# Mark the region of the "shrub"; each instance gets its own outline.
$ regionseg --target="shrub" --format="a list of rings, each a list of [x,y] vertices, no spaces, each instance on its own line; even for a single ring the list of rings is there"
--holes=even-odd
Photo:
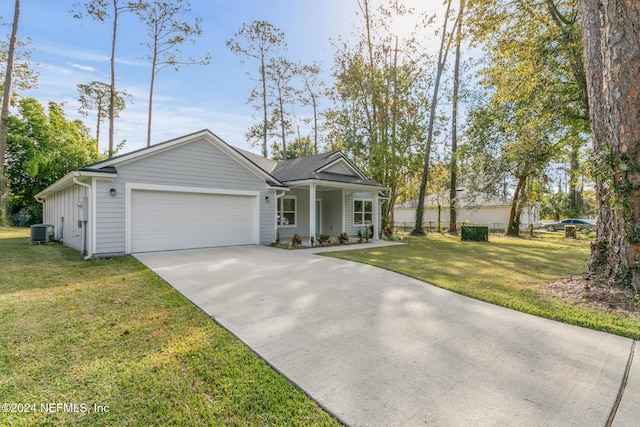
[[[317,237],[317,241],[320,246],[324,246],[330,243],[330,236],[325,234],[319,234]]]
[[[300,235],[296,233],[297,234],[294,234],[291,240],[291,244],[293,247],[297,247],[301,245],[302,243],[302,239]]]
[[[338,240],[341,245],[347,244],[349,240],[349,237],[347,233],[345,231],[338,236]]]

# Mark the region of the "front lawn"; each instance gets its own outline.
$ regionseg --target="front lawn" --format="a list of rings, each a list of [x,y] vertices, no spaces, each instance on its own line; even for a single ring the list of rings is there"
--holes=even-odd
[[[598,309],[572,304],[543,292],[540,286],[562,278],[585,273],[589,256],[589,242],[563,239],[515,239],[491,235],[489,242],[462,242],[459,237],[434,233],[424,237],[408,238],[409,245],[354,251],[337,252],[323,255],[352,260],[388,269],[467,296],[524,312],[564,322],[640,339],[640,318],[611,310]]]
[[[58,244],[35,246],[28,243],[29,229],[0,228],[0,326],[0,404],[4,404],[0,413],[0,425],[24,426],[41,425],[179,426],[238,425],[340,425],[286,379],[275,372],[243,344],[218,325],[163,281],[130,256],[84,262],[78,253]]]

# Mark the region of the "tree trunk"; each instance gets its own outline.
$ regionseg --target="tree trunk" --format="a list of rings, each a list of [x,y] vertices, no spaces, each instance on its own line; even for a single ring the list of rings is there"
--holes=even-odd
[[[157,40],[154,40],[154,49],[150,82],[149,98],[148,101],[148,111],[147,134],[147,147],[150,147],[151,143],[152,116],[154,87],[156,71],[157,57]]]
[[[426,195],[426,191],[430,162],[430,154],[433,141],[433,134],[434,130],[437,101],[439,90],[439,85],[444,68],[448,51],[450,46],[451,38],[449,38],[449,43],[447,43],[447,33],[446,31],[449,18],[449,13],[452,1],[448,0],[447,7],[442,32],[438,60],[434,90],[430,107],[430,115],[429,119],[427,141],[425,149],[425,153],[422,178],[419,192],[418,203],[416,213],[415,229],[410,233],[413,235],[425,235],[422,225],[424,217],[424,200]]]
[[[465,4],[465,0],[460,0],[460,8],[458,16],[458,25],[456,35],[456,48],[454,69],[454,73],[452,107],[452,124],[451,157],[450,192],[450,208],[449,233],[457,233],[457,214],[456,210],[457,196],[457,159],[456,155],[457,149],[457,120],[458,112],[459,90],[460,64],[462,35],[462,28]]]
[[[17,42],[17,35],[19,23],[20,7],[20,0],[15,0],[14,7],[14,14],[11,34],[9,43],[3,91],[2,108],[0,115],[0,176],[4,176],[7,143],[8,121],[13,79],[13,73],[15,57],[15,50]],[[4,202],[4,194],[0,192],[0,197]],[[0,209],[4,209],[4,203],[1,204]]]
[[[286,150],[286,135],[285,128],[284,107],[284,103],[282,98],[282,94],[280,94],[279,101],[280,120],[281,128],[282,155],[282,159],[287,160],[288,158]]]
[[[638,26],[640,19],[640,3],[622,0],[581,0],[580,6],[582,34],[588,85],[590,118],[594,151],[600,163],[596,165],[596,202],[598,213],[596,228],[597,235],[592,245],[590,272],[593,276],[616,284],[640,290],[640,170],[640,33]]]
[[[569,162],[569,202],[570,204],[569,209],[576,215],[580,215],[580,210],[578,204],[578,188],[577,188],[579,168],[579,148],[574,142],[571,147],[570,157]]]
[[[261,65],[260,70],[262,82],[263,119],[263,134],[262,153],[263,157],[268,158],[268,144],[267,142],[268,138],[267,134],[268,130],[267,100],[266,75],[265,60],[265,56],[262,52],[261,59]]]
[[[317,106],[317,102],[315,94],[311,94],[313,105],[313,109],[314,131],[314,142],[313,153],[311,153],[315,155],[318,154],[318,119]]]
[[[8,121],[12,88],[14,63],[20,12],[20,0],[15,0],[14,7],[14,14],[12,28],[8,50],[3,92],[2,107],[0,114],[0,225],[4,225],[7,221],[6,203],[9,190],[9,180],[5,176],[5,166],[7,142],[8,130]]]
[[[367,79],[362,90],[365,95],[365,99],[369,96],[370,104],[370,112],[365,100],[364,109],[367,117],[368,140],[369,138],[368,148],[370,155],[373,147],[378,147],[380,140],[380,121],[378,111],[380,104],[380,88],[376,81],[375,74],[376,67],[375,66],[374,47],[372,39],[372,34],[375,30],[375,26],[372,30],[372,18],[370,12],[370,0],[358,0],[358,5],[364,18],[366,35],[366,46],[368,58]],[[370,167],[376,167],[370,163]],[[383,179],[379,181],[385,182]]]
[[[373,45],[371,39],[371,20],[369,12],[369,0],[364,0],[363,6],[358,2],[361,10],[362,10],[365,20],[365,26],[367,37],[367,44],[369,64],[369,82],[371,91],[372,105],[372,124],[371,129],[373,129],[377,118],[376,89],[373,85],[374,80],[373,75],[374,66]]]
[[[519,177],[512,201],[511,206],[509,220],[505,231],[508,236],[517,237],[519,236],[520,226],[520,218],[524,204],[524,196],[526,184],[526,177]]]
[[[101,108],[98,108],[98,115],[96,127],[96,153],[99,154],[99,139],[100,135],[101,117]]]
[[[109,139],[108,158],[112,158],[114,153],[115,114],[115,102],[116,98],[115,75],[115,56],[117,33],[117,22],[119,13],[117,5],[117,0],[113,0],[113,27],[110,64],[111,79],[110,83],[109,104],[109,126],[108,135]]]

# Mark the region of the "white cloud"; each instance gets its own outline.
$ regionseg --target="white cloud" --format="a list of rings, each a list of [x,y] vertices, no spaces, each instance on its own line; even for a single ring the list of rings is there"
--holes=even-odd
[[[88,62],[106,63],[110,62],[110,56],[96,51],[65,44],[58,43],[54,43],[47,41],[37,40],[37,50],[42,53],[45,53],[60,57]],[[124,65],[128,65],[140,67],[149,67],[148,63],[140,59],[133,59],[120,57],[116,57],[116,63]]]
[[[72,67],[78,69],[82,71],[89,72],[97,72],[98,70],[94,67],[86,65],[71,63],[72,64],[68,64]]]

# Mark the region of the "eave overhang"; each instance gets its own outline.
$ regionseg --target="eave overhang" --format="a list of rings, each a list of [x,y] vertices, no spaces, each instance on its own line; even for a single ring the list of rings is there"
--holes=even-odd
[[[114,167],[106,170],[89,169],[83,168],[69,173],[59,180],[34,196],[36,200],[42,200],[53,194],[73,185],[74,185],[73,179],[75,178],[81,181],[89,181],[94,178],[104,180],[114,180],[117,176],[117,172]]]

